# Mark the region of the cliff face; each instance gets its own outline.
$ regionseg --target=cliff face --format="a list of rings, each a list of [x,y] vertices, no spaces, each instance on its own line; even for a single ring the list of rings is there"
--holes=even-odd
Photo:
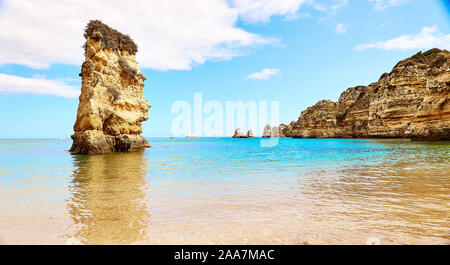
[[[421,139],[450,140],[450,103],[449,99],[450,85],[450,52],[434,49],[424,53],[420,53],[398,63],[391,73],[383,75],[379,80],[369,108],[369,121],[368,128],[371,136],[380,137],[405,137],[415,139]]]
[[[143,92],[145,78],[138,66],[135,55],[138,49],[131,38],[116,31],[98,21],[90,21],[86,28],[85,35],[86,40],[85,49],[85,60],[81,68],[82,85],[77,114],[77,118],[74,128],[75,134],[72,135],[73,143],[70,151],[75,154],[89,154],[136,150],[150,146],[142,135],[142,122],[148,120],[148,110],[151,106],[144,97]]]
[[[378,81],[367,86],[361,86],[350,88],[343,92],[337,102],[327,101],[320,101],[315,105],[303,111],[298,121],[286,126],[283,133],[287,136],[302,138],[331,137],[345,138],[358,137],[398,137],[429,140],[450,140],[450,103],[449,99],[450,87],[450,53],[446,50],[433,49],[423,53],[421,52],[397,64],[390,73],[383,74]]]
[[[317,138],[332,137],[337,134],[336,119],[337,104],[329,100],[321,100],[313,106],[308,108],[302,112],[300,117],[293,127],[291,132],[287,134],[295,138]]]

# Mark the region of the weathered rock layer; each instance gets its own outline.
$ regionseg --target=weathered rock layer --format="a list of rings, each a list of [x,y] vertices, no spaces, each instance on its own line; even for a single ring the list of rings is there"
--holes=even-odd
[[[282,134],[289,137],[302,138],[405,138],[420,140],[450,140],[450,52],[446,50],[433,49],[423,53],[421,52],[398,63],[390,73],[383,74],[378,81],[367,86],[352,87],[343,92],[337,102],[323,100],[303,111],[297,121],[287,125],[281,124]]]
[[[76,122],[74,126],[75,133],[71,136],[74,142],[69,152],[76,154],[91,154],[130,151],[151,147],[142,135],[142,123],[148,119],[148,110],[151,106],[144,97],[143,92],[145,77],[141,72],[136,59],[137,46],[129,36],[120,33],[99,21],[90,21],[86,28],[85,35],[86,40],[85,49],[85,59],[81,70],[82,84]]]

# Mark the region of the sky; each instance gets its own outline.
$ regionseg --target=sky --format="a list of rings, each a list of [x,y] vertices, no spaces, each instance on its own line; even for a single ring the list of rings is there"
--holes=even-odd
[[[224,104],[228,101],[279,101],[279,122],[286,123],[297,120],[302,110],[322,99],[337,100],[342,92],[349,87],[373,83],[385,72],[389,72],[397,62],[418,52],[433,48],[450,49],[450,4],[448,0],[234,0],[101,1],[0,0],[0,112],[0,139],[21,138],[48,138],[69,137],[73,132],[81,83],[78,75],[83,59],[83,30],[89,19],[98,19],[132,37],[138,45],[137,59],[143,73],[146,77],[144,95],[151,104],[149,120],[143,124],[143,135],[147,137],[171,136],[171,121],[179,114],[171,112],[172,105],[179,100],[193,102],[195,93],[202,93],[203,101],[215,100]]]

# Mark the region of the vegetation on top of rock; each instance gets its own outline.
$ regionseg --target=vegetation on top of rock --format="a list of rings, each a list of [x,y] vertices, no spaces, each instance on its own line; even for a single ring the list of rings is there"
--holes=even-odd
[[[441,67],[446,60],[444,54],[448,53],[448,51],[444,49],[445,50],[441,50],[437,48],[434,48],[422,53],[421,51],[417,53],[411,57],[401,61],[393,68],[404,66],[402,67],[412,66],[416,66],[416,65],[423,69],[427,68],[427,66],[434,67]]]
[[[437,48],[432,48],[434,49],[431,49],[423,53],[424,56],[429,56],[429,55],[442,52],[443,51]]]
[[[426,61],[426,56],[421,52],[423,51],[421,51],[417,53],[410,58],[410,62],[411,61],[419,63],[425,63]]]
[[[385,73],[387,72],[383,73],[380,77],[379,80],[383,79],[389,76],[389,73]]]
[[[87,39],[89,37],[101,39],[102,44],[105,48],[109,48],[115,50],[119,50],[124,49],[133,54],[137,53],[138,47],[131,38],[127,35],[121,33],[98,20],[90,20],[85,29],[84,37]]]
[[[434,68],[439,68],[445,63],[447,59],[446,60],[445,56],[442,55],[437,58],[437,59],[432,62],[430,66]]]

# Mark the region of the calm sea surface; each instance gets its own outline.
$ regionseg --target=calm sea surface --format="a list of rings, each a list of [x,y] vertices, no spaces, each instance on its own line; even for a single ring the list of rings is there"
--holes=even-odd
[[[72,140],[0,140],[0,244],[305,244],[363,244],[367,243],[396,244],[450,244],[450,142],[414,142],[406,140],[302,139],[280,139],[276,147],[261,147],[259,138],[250,139],[212,138],[187,139],[149,138],[152,147],[142,152],[84,156],[67,154]]]

